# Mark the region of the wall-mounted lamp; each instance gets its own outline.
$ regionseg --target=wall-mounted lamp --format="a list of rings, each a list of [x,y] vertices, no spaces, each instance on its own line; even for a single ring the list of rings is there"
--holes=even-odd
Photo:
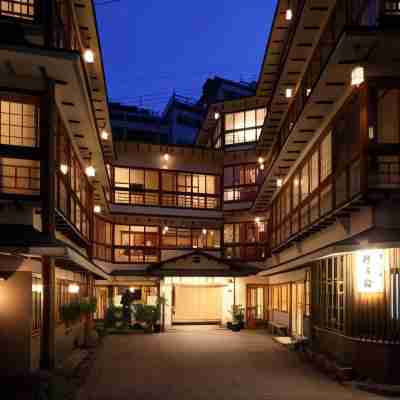
[[[285,93],[285,97],[287,98],[291,98],[293,95],[293,89],[291,88],[286,88]]]
[[[165,153],[163,156],[164,159],[167,163],[169,161],[170,157],[168,153]]]
[[[203,235],[206,235],[207,233],[207,229],[203,228],[202,231]]]
[[[109,134],[104,128],[101,132],[101,139],[104,140],[108,140],[109,138]]]
[[[370,141],[371,139],[372,141],[375,137],[375,133],[374,128],[373,126],[369,126],[368,133]]]
[[[256,224],[260,224],[261,222],[261,221],[260,217],[256,217],[254,220]]]
[[[66,164],[61,164],[60,166],[60,170],[63,175],[67,175],[68,171],[68,165]]]
[[[358,66],[354,68],[353,69],[351,73],[351,85],[354,86],[358,87],[359,86],[365,81],[365,71],[364,67]]]
[[[89,166],[85,169],[86,176],[87,175],[89,177],[95,177],[96,173],[96,169],[91,165]]]
[[[76,283],[71,283],[68,287],[68,292],[71,294],[78,294],[80,290],[79,284],[78,286]]]
[[[93,211],[94,209],[94,213],[98,213],[97,214],[101,212],[101,210],[102,210],[100,205],[95,205]]]
[[[220,118],[220,113],[219,112],[215,112],[214,115],[214,119],[217,120]]]
[[[279,178],[278,178],[276,182],[277,183],[277,187],[282,187],[283,183],[283,179]]]
[[[264,170],[265,169],[265,165],[264,164],[260,164],[259,167],[260,170]]]
[[[264,162],[264,158],[263,157],[259,157],[258,159],[258,163],[261,164],[265,163]]]
[[[292,20],[293,16],[293,12],[292,9],[287,9],[285,15],[285,19],[288,21]]]
[[[164,236],[168,231],[169,230],[168,226],[164,226],[162,233]]]
[[[307,88],[306,91],[306,96],[309,96],[311,93],[311,88]]]
[[[85,62],[91,64],[89,63],[94,63],[95,59],[95,55],[92,49],[87,48],[89,49],[85,49],[83,53],[83,58]]]

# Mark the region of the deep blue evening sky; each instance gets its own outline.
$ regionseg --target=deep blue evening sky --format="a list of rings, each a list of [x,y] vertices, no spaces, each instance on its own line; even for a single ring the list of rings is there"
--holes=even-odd
[[[275,6],[277,0],[249,0],[245,1],[231,0],[121,0],[117,1],[97,0],[97,13],[110,99],[144,106],[158,110],[162,109],[174,89],[179,94],[190,97],[199,97],[202,85],[206,78],[217,75],[231,79],[248,81],[255,80],[258,76]]]

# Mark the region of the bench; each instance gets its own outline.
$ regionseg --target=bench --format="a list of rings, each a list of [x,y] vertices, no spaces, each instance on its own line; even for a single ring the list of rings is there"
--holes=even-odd
[[[288,328],[286,325],[273,321],[269,321],[268,324],[271,329],[271,333],[273,334],[277,333],[282,335],[284,336],[288,336]]]

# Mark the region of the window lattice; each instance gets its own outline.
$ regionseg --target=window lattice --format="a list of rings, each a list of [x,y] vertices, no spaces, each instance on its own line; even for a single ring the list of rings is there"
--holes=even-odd
[[[28,20],[33,20],[35,16],[35,0],[0,0],[1,6],[0,11],[0,15],[3,16],[13,17],[20,18]]]

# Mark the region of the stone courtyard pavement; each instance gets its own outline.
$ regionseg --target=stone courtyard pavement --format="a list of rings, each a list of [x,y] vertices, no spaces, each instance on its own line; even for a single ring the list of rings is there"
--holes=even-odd
[[[384,399],[379,397],[343,386],[333,381],[298,359],[297,355],[276,343],[266,334],[255,331],[244,331],[237,333],[211,327],[183,327],[164,334],[141,334],[126,336],[111,336],[107,337],[94,366],[79,396],[79,400],[220,400],[270,400],[290,399],[325,400],[332,399],[339,400]]]

